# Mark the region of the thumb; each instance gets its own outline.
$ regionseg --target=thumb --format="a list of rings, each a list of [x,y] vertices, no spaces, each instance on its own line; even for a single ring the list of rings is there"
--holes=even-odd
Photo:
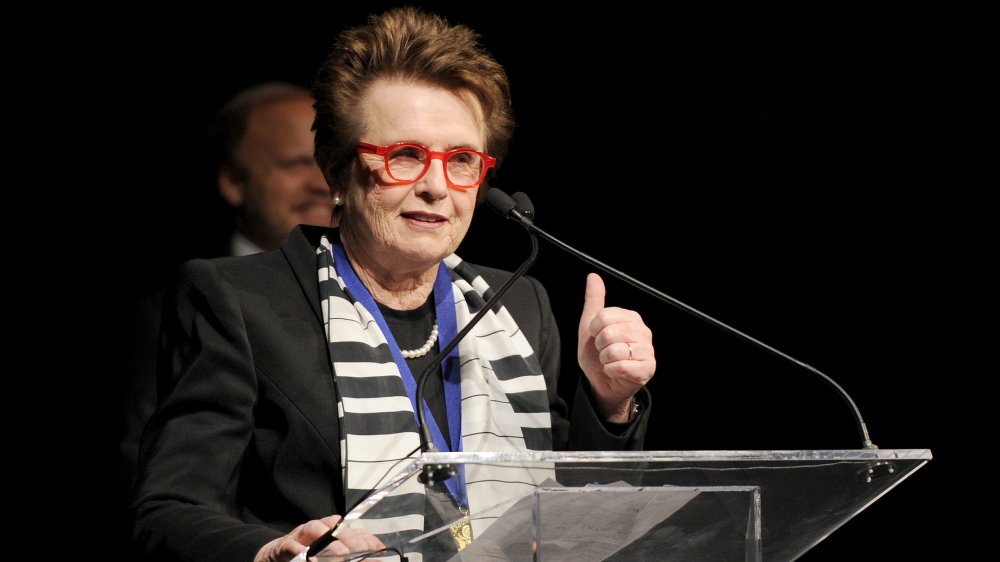
[[[587,277],[584,304],[579,326],[579,333],[581,340],[590,337],[590,325],[594,318],[605,306],[605,286],[602,278],[595,273],[590,273]]]

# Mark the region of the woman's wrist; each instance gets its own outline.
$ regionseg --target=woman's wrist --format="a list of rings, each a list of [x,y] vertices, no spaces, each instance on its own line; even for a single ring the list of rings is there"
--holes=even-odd
[[[640,409],[639,403],[634,395],[618,407],[604,413],[604,417],[606,421],[616,423],[627,423],[631,421],[637,416]]]

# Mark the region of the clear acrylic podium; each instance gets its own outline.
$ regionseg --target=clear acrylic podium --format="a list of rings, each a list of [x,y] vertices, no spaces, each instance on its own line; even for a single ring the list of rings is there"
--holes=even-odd
[[[425,533],[387,536],[383,541],[405,554],[417,553],[425,561],[530,560],[588,562],[592,560],[719,560],[778,561],[795,560],[932,459],[929,449],[864,449],[860,450],[560,452],[532,451],[513,453],[430,453],[402,468],[390,484],[370,496],[346,517],[351,526],[365,526],[365,520],[391,517],[381,500],[408,479],[416,478],[424,464],[503,467],[535,483],[490,505],[469,511],[468,518],[480,528],[470,545],[459,552],[452,534],[453,527],[465,519],[441,486],[427,491],[428,504],[434,504],[433,516],[425,516]]]

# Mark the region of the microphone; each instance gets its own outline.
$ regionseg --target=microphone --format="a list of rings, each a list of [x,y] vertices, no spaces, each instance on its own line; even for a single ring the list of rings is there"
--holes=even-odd
[[[481,309],[456,335],[448,344],[444,346],[417,378],[416,397],[420,427],[421,449],[424,453],[437,452],[427,421],[425,404],[423,399],[425,386],[430,374],[437,368],[452,350],[493,307],[518,279],[522,277],[527,270],[534,262],[538,253],[538,243],[536,235],[529,231],[532,247],[530,255],[495,293],[489,298]],[[441,482],[457,475],[457,468],[452,464],[425,464],[418,478],[421,483],[430,486],[437,482]],[[512,212],[521,213],[517,208],[517,204],[506,194],[492,188],[487,191],[486,200],[490,207],[503,215]],[[502,194],[499,198],[495,195],[491,196],[495,192]],[[503,204],[503,211],[497,206]],[[530,201],[526,205],[530,207]]]
[[[534,207],[529,198],[524,192],[515,192],[511,197],[514,201],[516,205],[516,210],[520,212],[524,218],[530,221],[533,221],[535,217]]]
[[[587,263],[598,268],[647,293],[698,318],[800,367],[820,377],[833,387],[846,402],[853,412],[863,444],[864,449],[877,449],[870,439],[868,431],[859,409],[846,390],[830,377],[817,369],[718,320],[612,267],[566,244],[539,228],[533,223],[534,211],[527,195],[519,192],[510,196],[495,188],[491,188],[487,193],[487,201],[500,214],[522,225],[530,234],[538,236]]]

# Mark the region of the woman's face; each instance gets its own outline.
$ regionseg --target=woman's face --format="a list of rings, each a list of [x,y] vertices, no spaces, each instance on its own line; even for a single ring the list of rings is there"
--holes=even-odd
[[[442,159],[434,158],[424,176],[414,183],[394,186],[385,172],[384,157],[373,154],[360,154],[359,168],[351,177],[340,225],[347,235],[354,255],[360,260],[374,259],[378,265],[398,273],[420,272],[436,265],[442,259],[455,251],[467,232],[473,215],[479,187],[461,190],[449,188],[446,182]],[[392,82],[381,80],[372,85],[362,102],[365,126],[360,141],[380,146],[406,141],[417,143],[436,152],[465,146],[485,152],[485,128],[479,104],[471,95],[464,95],[424,84]]]

